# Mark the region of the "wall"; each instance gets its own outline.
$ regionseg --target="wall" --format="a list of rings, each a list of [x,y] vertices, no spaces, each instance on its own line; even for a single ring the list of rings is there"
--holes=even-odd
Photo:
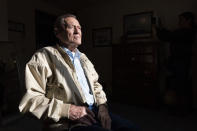
[[[1,15],[0,24],[0,30],[1,28],[0,33],[0,41],[8,41],[8,33],[7,26],[8,28],[7,17],[7,4],[6,0],[0,0],[0,17]]]
[[[9,45],[13,45],[13,47],[15,51],[12,55],[11,57],[15,57],[13,55],[17,55],[17,59],[19,62],[18,64],[20,73],[19,74],[20,83],[21,87],[21,92],[23,93],[25,92],[24,81],[24,70],[25,64],[30,58],[35,51],[36,49],[36,43],[35,24],[35,10],[40,10],[54,15],[61,14],[63,11],[52,6],[52,5],[42,2],[39,0],[7,0],[7,2],[8,20],[24,24],[25,28],[24,32],[8,31],[8,40],[12,42],[8,43]],[[1,52],[8,52],[6,47],[6,50],[2,48],[1,47]]]
[[[35,11],[36,9],[39,10],[46,12],[47,12],[50,14],[58,14],[62,13],[62,11],[43,2],[41,2],[38,0],[16,0],[18,1],[12,0],[8,0],[8,20],[14,21],[16,22],[23,23],[25,26],[25,30],[23,34],[23,32],[19,32],[9,31],[8,37],[9,41],[14,41],[14,42],[16,46],[16,50],[20,53],[25,54],[22,56],[26,57],[30,57],[35,50],[36,48],[35,29]]]
[[[115,43],[119,42],[120,38],[122,34],[123,20],[123,15],[147,11],[154,11],[155,15],[161,17],[161,19],[164,25],[170,28],[175,28],[178,21],[177,20],[177,15],[184,11],[192,11],[197,14],[197,10],[196,10],[194,5],[196,5],[197,1],[193,0],[181,0],[183,1],[175,0],[158,0],[160,1],[154,0],[148,0],[150,1],[142,0],[117,0],[113,1],[107,2],[105,4],[101,4],[93,6],[89,8],[84,9],[86,10],[78,11],[81,18],[86,18],[82,21],[87,24],[90,30],[91,27],[96,28],[94,27],[112,26],[113,30],[113,42]]]
[[[147,11],[154,11],[154,15],[160,17],[164,26],[170,29],[175,29],[177,25],[178,19],[178,14],[184,11],[191,11],[197,14],[197,10],[195,5],[197,5],[197,1],[195,0],[157,0],[118,0],[110,1],[110,0],[105,2],[105,4],[95,4],[94,6],[78,11],[82,24],[83,28],[85,36],[84,42],[87,47],[87,51],[95,64],[97,70],[98,70],[99,74],[103,75],[104,81],[106,81],[108,86],[111,87],[112,79],[112,62],[111,58],[112,51],[111,47],[98,47],[96,48],[92,47],[92,29],[97,28],[109,26],[112,27],[113,44],[119,43],[123,34],[123,16],[129,14]],[[193,69],[192,69],[194,93],[194,104],[197,108],[197,100],[196,102],[197,94],[197,67],[197,62],[193,61]],[[197,48],[194,48],[194,60],[197,58],[196,52]]]

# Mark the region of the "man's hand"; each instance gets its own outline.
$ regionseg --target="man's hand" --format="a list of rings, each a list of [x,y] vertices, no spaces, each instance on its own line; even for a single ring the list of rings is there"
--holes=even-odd
[[[95,115],[93,112],[86,107],[82,106],[78,106],[72,105],[70,106],[69,115],[69,119],[70,119],[77,122],[88,125],[93,125],[91,124],[96,123],[96,120],[94,119]]]
[[[100,105],[99,108],[98,114],[98,118],[101,122],[102,127],[110,130],[111,128],[111,119],[109,115],[107,107],[104,105]]]

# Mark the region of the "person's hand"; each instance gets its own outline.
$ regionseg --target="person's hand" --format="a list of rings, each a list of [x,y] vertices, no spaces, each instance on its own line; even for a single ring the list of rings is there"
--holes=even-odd
[[[106,129],[109,129],[110,131],[111,127],[111,119],[109,115],[107,107],[104,105],[100,105],[99,107],[98,114],[98,118],[101,122],[102,127]]]
[[[93,112],[86,107],[82,106],[78,106],[72,105],[70,106],[69,115],[69,119],[73,121],[79,122],[80,123],[88,125],[93,125],[91,124],[96,123],[96,120],[94,119],[95,115]]]

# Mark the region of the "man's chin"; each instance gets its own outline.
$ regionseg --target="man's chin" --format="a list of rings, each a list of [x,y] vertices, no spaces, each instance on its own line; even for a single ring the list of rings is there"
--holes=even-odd
[[[81,42],[75,42],[75,44],[79,46],[80,44],[81,46]]]
[[[72,45],[77,47],[82,44],[80,43],[82,42],[73,42]]]

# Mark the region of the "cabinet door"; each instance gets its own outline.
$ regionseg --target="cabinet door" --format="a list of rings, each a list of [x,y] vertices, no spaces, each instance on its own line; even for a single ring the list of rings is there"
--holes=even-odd
[[[130,104],[141,105],[153,105],[156,103],[157,89],[157,82],[156,78],[157,68],[157,59],[156,61],[157,52],[154,44],[149,44],[149,45],[142,43],[144,44],[135,44],[127,45],[123,47],[115,48],[113,48],[113,61],[117,58],[121,59],[121,63],[120,65],[116,64],[116,62],[113,62],[113,84],[114,82],[113,89],[113,93],[117,99],[121,101],[124,100],[130,100],[126,102]],[[122,51],[124,51],[119,53],[122,54],[118,56],[118,54],[114,54],[114,51],[117,52],[117,50]]]

